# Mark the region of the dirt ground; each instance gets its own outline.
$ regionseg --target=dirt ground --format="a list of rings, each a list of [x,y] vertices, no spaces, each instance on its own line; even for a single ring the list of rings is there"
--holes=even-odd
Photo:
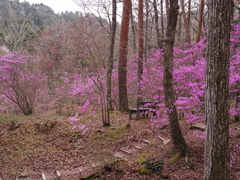
[[[127,113],[113,112],[111,115],[111,127],[102,127],[101,115],[82,116],[78,116],[79,121],[73,123],[69,121],[69,117],[51,116],[46,117],[32,116],[0,117],[0,180],[14,180],[18,179],[29,180],[39,180],[37,179],[56,180],[102,179],[111,180],[155,180],[159,179],[180,180],[198,180],[203,179],[204,149],[204,140],[196,136],[204,131],[195,129],[191,129],[189,124],[182,120],[179,121],[183,134],[190,149],[190,154],[186,157],[176,158],[172,150],[172,143],[167,141],[170,139],[168,126],[162,128],[152,127],[148,118],[143,118],[139,120],[129,120]],[[231,180],[240,180],[240,123],[230,122],[230,129],[231,169]],[[89,128],[83,136],[82,130]],[[80,127],[74,128],[75,125]],[[83,125],[87,125],[83,129]]]

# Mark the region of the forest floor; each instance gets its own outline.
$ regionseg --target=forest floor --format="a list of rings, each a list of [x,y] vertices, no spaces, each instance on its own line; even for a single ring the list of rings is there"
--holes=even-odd
[[[189,124],[182,120],[179,121],[182,131],[190,150],[190,154],[186,157],[176,158],[172,148],[172,143],[167,141],[170,139],[169,130],[167,126],[161,129],[150,125],[149,118],[143,118],[139,120],[129,120],[127,113],[113,112],[111,115],[111,127],[102,127],[101,115],[85,116],[79,116],[79,121],[72,123],[69,121],[69,117],[57,116],[40,117],[36,116],[24,116],[0,117],[0,180],[14,180],[18,179],[29,180],[36,180],[40,179],[53,180],[77,180],[81,179],[124,180],[155,180],[159,179],[180,180],[198,180],[203,179],[204,151],[204,139],[195,136],[204,132],[203,131],[190,128]],[[230,129],[231,169],[231,180],[240,180],[240,124],[235,122],[230,122]],[[77,128],[73,129],[74,125],[87,125],[88,131],[82,136],[81,130]],[[159,136],[165,139],[161,140]]]

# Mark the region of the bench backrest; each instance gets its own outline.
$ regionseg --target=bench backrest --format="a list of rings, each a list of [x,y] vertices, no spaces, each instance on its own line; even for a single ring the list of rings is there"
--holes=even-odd
[[[150,108],[155,109],[156,107],[156,103],[152,101],[139,101],[138,103],[138,107]]]

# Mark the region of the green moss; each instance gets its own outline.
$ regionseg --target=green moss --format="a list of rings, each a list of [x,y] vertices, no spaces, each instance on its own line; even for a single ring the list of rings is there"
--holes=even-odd
[[[113,111],[108,111],[112,114],[116,114],[121,113],[120,111],[116,111],[112,110]]]
[[[150,142],[148,146],[148,147],[152,147],[156,145],[156,143],[154,142]]]
[[[140,173],[138,174],[148,175],[152,173],[152,171],[151,170],[144,167],[136,169],[136,172]]]
[[[178,152],[177,155],[176,153],[174,157],[170,159],[170,162],[173,163],[177,162],[177,161],[181,156],[180,152],[179,154]]]
[[[121,127],[115,129],[109,128],[112,130],[108,131],[110,132],[106,134],[101,136],[102,137],[108,138],[107,137],[114,139],[115,140],[116,140],[120,138],[124,138],[126,136],[126,132],[129,128],[130,130],[130,124],[125,124],[127,125],[124,125]]]
[[[35,118],[37,118],[32,115],[27,116],[23,115],[19,115],[17,116],[0,116],[0,122],[16,121],[26,120]]]
[[[137,158],[136,163],[141,164],[145,164],[149,155],[145,154],[141,154],[137,155]]]

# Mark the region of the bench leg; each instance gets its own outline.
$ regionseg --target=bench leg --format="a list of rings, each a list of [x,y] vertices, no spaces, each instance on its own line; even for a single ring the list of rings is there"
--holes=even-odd
[[[132,111],[129,111],[129,120],[133,119],[132,118]]]
[[[156,117],[156,112],[154,110],[153,115],[153,117]]]
[[[138,109],[136,113],[136,120],[139,120],[140,118],[140,113],[141,113],[139,109]]]

